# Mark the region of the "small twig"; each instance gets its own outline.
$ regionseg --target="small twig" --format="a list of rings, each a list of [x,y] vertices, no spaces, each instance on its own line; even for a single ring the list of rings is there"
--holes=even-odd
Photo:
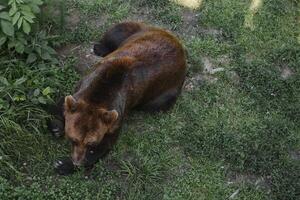
[[[234,199],[238,193],[239,193],[240,189],[238,189],[232,194],[231,195],[229,198],[230,199]]]

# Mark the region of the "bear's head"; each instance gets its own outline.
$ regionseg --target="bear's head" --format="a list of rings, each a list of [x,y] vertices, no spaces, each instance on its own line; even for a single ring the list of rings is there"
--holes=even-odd
[[[86,155],[88,149],[99,144],[102,140],[105,134],[111,133],[114,125],[118,118],[118,112],[115,110],[108,110],[104,108],[96,108],[95,106],[87,104],[84,100],[75,100],[75,98],[71,96],[66,96],[64,105],[65,125],[65,134],[67,138],[71,141],[72,145],[72,156],[73,164],[78,166],[84,164]]]

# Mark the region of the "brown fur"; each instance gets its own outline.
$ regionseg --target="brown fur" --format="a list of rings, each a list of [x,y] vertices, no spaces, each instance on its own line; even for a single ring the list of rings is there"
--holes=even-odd
[[[122,120],[129,111],[134,108],[141,108],[147,110],[163,110],[173,104],[179,94],[186,75],[186,60],[184,51],[180,43],[177,38],[167,31],[140,23],[130,22],[125,22],[117,25],[107,32],[99,44],[95,46],[96,53],[105,56],[102,61],[96,64],[91,72],[82,79],[79,86],[74,94],[65,98],[65,128],[66,136],[73,141],[73,162],[78,165],[83,163],[87,149],[90,144],[96,144],[105,145],[102,141],[110,141],[107,139],[102,140],[109,134],[118,134],[114,132],[121,126]]]

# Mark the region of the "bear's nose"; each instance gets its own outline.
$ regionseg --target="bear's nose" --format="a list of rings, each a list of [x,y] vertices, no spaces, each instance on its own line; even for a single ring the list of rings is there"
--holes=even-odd
[[[72,157],[72,161],[75,166],[81,166],[83,162],[84,158],[82,157],[74,157],[76,158]]]
[[[73,161],[73,165],[77,166],[81,166],[81,162],[72,160]]]
[[[79,166],[83,164],[84,158],[85,160],[84,152],[74,152],[72,155],[72,161],[75,166]]]

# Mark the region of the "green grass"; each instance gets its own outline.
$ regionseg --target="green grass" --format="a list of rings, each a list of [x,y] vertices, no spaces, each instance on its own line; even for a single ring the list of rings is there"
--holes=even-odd
[[[227,199],[236,192],[234,199],[256,200],[269,199],[298,199],[300,186],[300,160],[292,157],[292,152],[300,151],[300,138],[300,75],[299,24],[297,20],[299,5],[298,0],[277,0],[263,1],[262,7],[253,15],[253,28],[245,27],[245,20],[249,12],[250,0],[204,0],[200,8],[190,12],[197,25],[193,24],[201,33],[187,33],[184,29],[189,22],[184,20],[184,13],[188,9],[167,1],[145,1],[99,0],[81,1],[69,0],[61,7],[58,0],[48,5],[49,11],[62,8],[62,15],[53,16],[45,13],[42,27],[51,24],[51,33],[58,36],[51,41],[57,45],[89,43],[98,40],[105,30],[114,23],[137,18],[173,30],[182,40],[187,50],[189,67],[188,79],[196,77],[200,74],[209,78],[218,78],[214,83],[205,79],[199,84],[195,84],[193,90],[185,90],[172,110],[166,113],[151,114],[135,112],[130,115],[124,123],[119,141],[108,157],[98,163],[89,178],[85,178],[82,171],[66,177],[57,176],[53,171],[52,163],[59,157],[69,153],[69,145],[66,141],[53,139],[46,129],[45,122],[49,117],[38,97],[49,103],[59,95],[71,93],[74,82],[80,78],[74,71],[76,60],[69,58],[58,66],[48,64],[27,66],[22,60],[5,56],[0,59],[1,76],[6,78],[7,82],[1,77],[0,85],[0,115],[0,199],[209,199]],[[209,58],[214,66],[225,69],[211,76],[204,73],[204,57]],[[68,19],[73,13],[79,14],[80,22],[74,27],[68,26]],[[51,93],[34,95],[36,89],[43,91],[46,87],[51,87]],[[293,73],[289,78],[283,78],[281,74],[286,67]],[[240,182],[231,178],[240,176],[247,177]],[[215,30],[220,34],[216,36],[205,30]],[[218,61],[223,57],[227,57],[227,62]],[[15,84],[17,79],[23,84]],[[260,179],[264,179],[263,184],[259,184]],[[233,72],[237,78],[232,77]]]

